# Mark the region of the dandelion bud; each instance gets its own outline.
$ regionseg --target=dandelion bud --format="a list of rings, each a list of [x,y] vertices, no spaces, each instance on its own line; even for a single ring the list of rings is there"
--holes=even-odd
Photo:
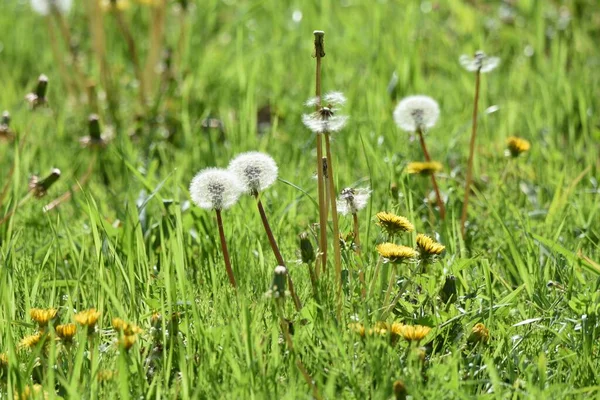
[[[29,103],[32,108],[35,108],[39,106],[43,105],[47,103],[46,94],[48,83],[48,77],[43,74],[38,77],[38,83],[34,92],[26,95],[25,98]]]
[[[315,253],[314,248],[307,232],[304,232],[299,235],[300,243],[301,258],[303,263],[311,265],[315,260]]]
[[[35,175],[30,178],[29,184],[29,188],[33,193],[35,197],[39,198],[44,197],[47,193],[48,189],[60,178],[61,172],[58,168],[54,168],[51,172],[46,178],[42,179]]]
[[[403,381],[401,380],[396,380],[393,385],[393,387],[394,395],[396,400],[405,400],[407,397],[407,390]]]
[[[469,335],[468,341],[472,343],[481,343],[486,344],[489,340],[489,331],[483,323],[477,323],[472,329],[470,336]]]
[[[235,204],[244,188],[243,187],[236,175],[227,170],[215,168],[208,168],[199,172],[192,180],[190,186],[190,191],[191,197],[195,204],[204,209],[208,209],[221,210],[229,208]]]
[[[448,275],[445,280],[444,285],[440,292],[440,296],[443,302],[443,303],[447,303],[456,301],[457,297],[456,278],[454,275]]]
[[[283,266],[277,266],[274,270],[274,276],[270,292],[273,297],[278,298],[282,298],[285,296],[287,279],[286,274],[287,276],[287,269]]]
[[[255,195],[272,185],[276,181],[278,173],[278,168],[276,162],[267,154],[259,152],[247,152],[238,155],[229,164],[228,170],[235,175],[243,186],[244,191],[249,193]]]
[[[366,206],[370,197],[371,191],[367,188],[360,188],[356,189],[352,188],[346,188],[342,190],[342,191],[337,201],[337,209],[340,214],[345,215],[352,214],[356,214]]]
[[[14,136],[12,131],[10,128],[10,115],[8,111],[4,111],[2,115],[2,117],[0,121],[0,140],[8,140],[8,141],[12,140]]]
[[[63,14],[68,13],[71,8],[72,4],[72,0],[31,0],[31,6],[34,12],[40,15],[45,16],[49,15],[53,11]]]
[[[88,124],[89,136],[85,136],[80,139],[81,145],[85,147],[100,148],[105,148],[112,137],[108,134],[102,134],[99,116],[96,114],[91,114],[88,119]]]
[[[436,123],[440,113],[439,107],[436,101],[430,97],[422,95],[408,96],[401,100],[394,110],[393,115],[396,125],[401,129],[408,132],[422,132],[427,129],[432,128]]]
[[[321,58],[325,56],[324,45],[324,31],[316,30],[313,33],[315,37],[314,44],[315,48],[315,52],[314,56],[317,57],[317,56]]]

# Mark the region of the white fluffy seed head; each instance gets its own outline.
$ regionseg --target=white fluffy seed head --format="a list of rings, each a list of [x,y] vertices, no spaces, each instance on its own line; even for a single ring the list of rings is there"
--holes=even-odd
[[[481,73],[485,73],[493,71],[500,63],[500,58],[487,56],[483,51],[477,51],[473,57],[466,55],[461,55],[459,59],[460,64],[468,71],[473,72],[480,71]]]
[[[262,191],[270,186],[276,181],[278,174],[278,168],[276,163],[272,157],[267,154],[259,152],[248,152],[237,155],[230,163],[228,170],[237,176],[243,187],[246,192],[252,194]]]
[[[199,172],[192,180],[190,186],[190,191],[191,197],[195,204],[204,209],[208,209],[221,210],[229,208],[236,203],[243,189],[243,187],[236,175],[227,170],[215,168],[207,168]]]
[[[367,188],[346,188],[342,190],[340,195],[337,200],[337,207],[338,213],[343,214],[341,215],[356,214],[366,206],[370,197],[371,190]]]
[[[393,113],[394,120],[397,126],[401,129],[410,132],[415,132],[418,130],[423,130],[428,129],[434,126],[439,116],[440,112],[437,102],[430,97],[422,95],[407,96],[399,102]]]
[[[347,99],[343,93],[338,91],[333,91],[335,92],[330,92],[326,94],[322,97],[323,100],[321,105],[325,106],[329,105],[330,106],[342,106],[346,103]],[[318,97],[314,97],[306,101],[305,106],[313,107],[320,103]]]
[[[50,14],[53,7],[61,14],[67,14],[71,8],[72,4],[72,0],[31,0],[31,6],[34,12],[45,16]]]

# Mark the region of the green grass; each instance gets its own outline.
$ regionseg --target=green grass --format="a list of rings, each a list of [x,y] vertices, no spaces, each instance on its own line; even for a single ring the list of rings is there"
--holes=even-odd
[[[0,8],[0,108],[10,110],[16,142],[0,142],[0,186],[9,188],[0,209],[1,219],[26,195],[29,176],[60,168],[63,176],[44,198],[27,201],[0,229],[0,352],[8,355],[9,365],[0,367],[0,399],[38,382],[50,395],[74,398],[310,398],[310,390],[295,364],[300,358],[324,398],[393,398],[393,382],[401,378],[412,398],[583,398],[599,396],[600,276],[599,107],[600,17],[595,0],[515,2],[512,21],[499,19],[500,2],[424,2],[360,1],[288,2],[271,0],[231,2],[208,0],[195,2],[185,20],[186,34],[174,62],[174,80],[159,90],[160,75],[154,74],[150,108],[141,110],[131,57],[114,18],[105,15],[107,57],[115,82],[116,109],[109,109],[91,40],[85,2],[78,2],[67,18],[78,45],[80,69],[98,84],[101,125],[113,129],[114,139],[103,152],[81,148],[78,138],[86,134],[90,105],[69,93],[51,49],[47,25],[23,2],[3,2]],[[333,149],[337,188],[369,185],[373,191],[370,204],[359,216],[368,281],[379,259],[374,247],[386,238],[375,224],[375,213],[384,209],[408,217],[420,232],[437,235],[447,254],[422,275],[400,266],[399,275],[411,278],[406,294],[386,321],[430,325],[433,332],[423,341],[425,360],[403,340],[392,347],[387,338],[357,336],[347,325],[357,319],[369,328],[378,321],[385,294],[378,291],[364,300],[347,285],[342,320],[336,319],[334,267],[320,285],[320,302],[313,297],[307,266],[300,263],[298,235],[318,222],[314,138],[301,123],[305,100],[314,94],[313,35],[315,29],[325,30],[324,90],[342,90],[349,98],[344,110],[351,118],[347,128],[334,136]],[[295,355],[285,346],[273,300],[266,298],[276,264],[252,198],[245,197],[223,217],[239,291],[230,289],[222,259],[214,214],[190,205],[188,184],[197,171],[208,166],[226,167],[233,155],[250,150],[268,151],[280,165],[280,179],[262,198],[304,308],[297,314],[290,299],[283,312],[293,322]],[[447,220],[441,222],[425,200],[430,180],[405,174],[406,163],[423,159],[418,143],[394,126],[392,111],[400,97],[422,93],[438,100],[442,117],[427,136],[430,154],[445,165],[437,180],[447,197]],[[57,307],[62,323],[72,320],[73,311],[96,307],[102,314],[91,349],[82,331],[69,353],[60,345],[20,350],[19,341],[36,330],[28,312],[33,307]],[[459,224],[472,111],[474,76],[460,68],[458,56],[480,49],[503,59],[497,71],[483,75],[474,186],[467,237],[462,241]],[[151,9],[134,4],[124,13],[143,60],[148,53]],[[120,317],[145,329],[130,352],[117,350],[111,318]],[[49,76],[49,106],[32,111],[23,100],[42,72]],[[43,206],[75,185],[92,161],[92,178],[55,210],[43,213]],[[531,151],[515,160],[504,157],[505,139],[515,134],[531,141]],[[176,49],[180,40],[180,16],[169,5],[165,43]],[[448,275],[456,276],[457,300],[445,305],[439,295]],[[489,344],[468,342],[471,328],[480,321],[490,329]],[[266,133],[257,131],[257,110],[269,104],[274,116]],[[223,120],[225,137],[201,127],[208,116]],[[356,273],[360,260],[346,248],[343,268]],[[99,370],[117,371],[115,378],[99,383],[95,377]],[[352,230],[351,218],[341,218],[342,236]],[[57,32],[56,40],[66,64],[71,60]],[[394,71],[399,79],[392,95],[386,89]],[[407,234],[397,242],[413,246],[415,234]],[[151,315],[156,312],[166,317],[152,329]],[[293,11],[301,11],[301,21],[293,22]],[[168,320],[176,312],[178,325]],[[128,137],[138,127],[138,138]]]

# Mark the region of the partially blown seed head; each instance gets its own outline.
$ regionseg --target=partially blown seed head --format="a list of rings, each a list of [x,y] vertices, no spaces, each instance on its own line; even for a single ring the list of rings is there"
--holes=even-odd
[[[356,214],[366,206],[370,197],[371,191],[367,188],[346,188],[342,190],[342,191],[337,201],[337,210],[341,215]]]
[[[473,72],[479,71],[483,73],[491,72],[493,70],[498,66],[500,62],[500,58],[487,56],[483,51],[477,51],[473,57],[466,55],[461,55],[459,59],[460,64],[468,71]]]
[[[191,199],[201,208],[208,209],[220,210],[229,208],[236,203],[243,189],[242,185],[234,174],[227,170],[215,168],[208,168],[199,172],[192,180],[190,186]]]
[[[403,98],[396,107],[393,114],[394,120],[397,126],[401,129],[410,132],[422,131],[433,127],[437,121],[440,111],[437,102],[430,97],[422,95],[416,95]]]
[[[349,117],[337,114],[339,106],[343,105],[347,100],[341,92],[331,92],[323,96],[322,103],[319,98],[309,99],[306,103],[307,106],[313,106],[320,105],[319,110],[311,114],[305,114],[302,118],[304,125],[316,134],[339,132],[346,124]]]
[[[34,12],[44,16],[49,15],[52,11],[54,9],[61,14],[67,14],[71,8],[72,4],[72,0],[31,0],[31,6]]]
[[[237,155],[230,163],[228,170],[234,174],[242,184],[245,191],[252,194],[255,194],[269,187],[276,181],[278,174],[278,168],[276,163],[272,157],[267,154],[259,152],[248,152]]]

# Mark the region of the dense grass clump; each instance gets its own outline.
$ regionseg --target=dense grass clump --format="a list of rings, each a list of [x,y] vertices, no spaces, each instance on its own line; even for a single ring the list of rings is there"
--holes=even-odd
[[[0,201],[0,398],[376,398],[585,398],[598,396],[600,320],[600,190],[599,52],[600,14],[595,0],[474,2],[371,2],[355,0],[320,2],[189,0],[32,1],[4,1],[0,6],[0,112]]]

